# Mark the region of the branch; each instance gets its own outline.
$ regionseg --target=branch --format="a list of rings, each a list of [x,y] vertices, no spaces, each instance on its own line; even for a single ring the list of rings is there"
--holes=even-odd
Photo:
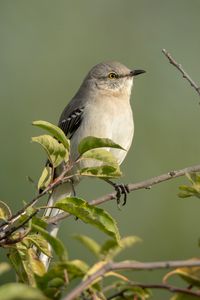
[[[132,261],[114,262],[109,262],[105,264],[94,273],[85,280],[83,281],[72,290],[63,300],[72,300],[79,296],[82,292],[86,289],[97,279],[104,276],[107,273],[111,271],[122,270],[131,270],[135,271],[140,270],[150,270],[165,269],[172,268],[193,267],[199,267],[200,265],[200,261],[190,260],[186,260],[182,261],[172,261],[154,262],[150,262],[144,263]]]
[[[194,291],[190,289],[186,288],[181,288],[166,284],[147,284],[135,283],[131,283],[130,286],[133,287],[139,287],[143,289],[164,289],[170,291],[168,292],[176,293],[180,293],[193,296],[200,297],[200,291]],[[107,300],[111,300],[112,299],[123,295],[129,289],[124,289],[108,297]]]
[[[7,234],[10,235],[10,229],[11,225],[15,222],[22,216],[26,214],[26,212],[27,208],[32,207],[35,205],[40,198],[47,194],[55,188],[65,182],[69,181],[72,176],[72,175],[65,177],[66,174],[68,170],[67,167],[65,167],[62,173],[48,186],[45,190],[40,193],[35,197],[20,210],[8,220],[3,222],[4,223],[0,224],[0,241],[7,237]],[[38,208],[37,211],[35,214],[40,210]]]
[[[180,170],[172,171],[168,172],[168,173],[157,176],[137,183],[131,183],[127,185],[129,192],[132,192],[136,190],[143,189],[150,189],[152,186],[171,179],[183,176],[187,173],[191,173],[198,172],[200,171],[200,165],[196,165],[194,166],[188,167]],[[90,205],[92,205],[96,206],[108,201],[115,199],[116,199],[116,192],[112,192],[114,193],[107,194],[101,197],[94,200],[90,201]],[[68,213],[60,213],[60,214],[54,217],[49,218],[46,223],[53,224],[54,224],[71,215]]]
[[[168,173],[157,176],[141,182],[128,184],[127,187],[130,192],[141,189],[150,189],[153,185],[169,180],[173,178],[180,177],[188,173],[196,172],[200,172],[200,165],[196,165],[179,170],[173,171],[168,172]],[[20,218],[21,216],[25,214],[28,207],[32,206],[42,197],[47,194],[51,190],[69,180],[69,178],[64,178],[63,175],[58,177],[60,178],[55,181],[46,189],[42,193],[38,195],[29,202],[23,209],[19,211],[9,220],[5,222],[0,225],[0,240],[4,239],[10,230],[10,225]],[[114,193],[107,194],[101,197],[94,200],[90,201],[90,205],[96,206],[111,200],[116,199],[116,192],[112,192]],[[60,221],[70,216],[70,214],[63,212],[54,217],[49,218],[47,221],[48,224],[55,224]]]
[[[171,64],[179,70],[183,76],[183,78],[185,78],[196,91],[200,97],[200,87],[198,87],[198,86],[195,82],[186,72],[181,65],[182,64],[177,63],[174,58],[172,58],[171,54],[164,49],[162,51],[163,53],[168,59],[170,63]]]

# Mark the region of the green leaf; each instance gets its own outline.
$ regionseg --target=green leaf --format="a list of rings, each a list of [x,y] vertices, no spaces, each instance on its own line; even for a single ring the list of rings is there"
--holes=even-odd
[[[100,148],[105,147],[121,149],[127,151],[124,149],[118,144],[117,144],[110,139],[104,138],[99,138],[91,136],[87,136],[89,137],[86,137],[79,143],[78,148],[79,154],[81,155],[87,151],[96,148]]]
[[[10,218],[11,218],[12,214],[10,209],[9,207],[5,202],[1,201],[0,202],[0,219],[6,221]]]
[[[107,165],[113,166],[113,167],[117,168],[118,166],[117,160],[114,155],[110,152],[106,150],[102,149],[92,149],[84,153],[81,157],[83,159],[93,159],[98,160],[106,164]]]
[[[11,267],[8,263],[4,262],[3,262],[1,263],[0,264],[0,275],[1,275],[10,270],[11,268]]]
[[[36,277],[37,284],[40,289],[47,295],[52,296],[50,297],[54,299],[54,294],[58,295],[60,291],[62,286],[66,286],[69,282],[66,282],[66,274],[67,274],[69,281],[79,277],[82,277],[87,273],[88,269],[88,265],[82,261],[78,260],[73,260],[75,261],[68,261],[61,263],[62,262],[57,263],[57,262],[52,264],[52,265],[45,275],[41,277]]]
[[[192,184],[196,183],[199,184],[200,184],[200,173],[198,172],[193,172],[191,173],[187,173],[185,174],[188,179],[191,183]]]
[[[53,175],[53,169],[48,165],[47,164],[43,170],[42,175],[41,175],[39,180],[38,183],[38,190],[43,189],[44,189],[51,183]]]
[[[58,263],[56,263],[56,267],[54,264],[54,267],[47,271],[42,277],[38,276],[36,276],[37,287],[41,289],[45,295],[50,297],[50,298],[55,300],[60,299],[62,289],[66,286],[66,280],[65,275],[67,271],[67,268],[65,264],[63,262],[63,264],[58,266]]]
[[[28,258],[28,262],[32,272],[35,274],[39,276],[43,276],[45,274],[46,270],[44,265],[39,259],[34,249],[33,248],[29,248],[27,252]]]
[[[117,178],[121,176],[122,174],[119,169],[111,166],[103,165],[104,166],[91,167],[87,167],[79,170],[79,174],[82,176],[94,177],[103,178]]]
[[[69,151],[70,147],[70,142],[67,138],[64,132],[58,127],[51,123],[46,121],[38,120],[39,121],[34,121],[32,124],[46,130],[51,134],[59,141],[63,144],[68,151]]]
[[[20,257],[19,253],[16,248],[11,248],[9,249],[8,258],[16,273],[20,282],[28,282],[27,280],[27,276],[24,269],[22,262],[21,255]]]
[[[64,198],[64,199],[56,201],[55,207],[74,215],[83,221],[83,222],[88,223],[98,228],[98,229],[102,231],[113,238],[119,243],[120,239],[118,228],[116,224],[116,222],[107,212],[100,208],[91,205],[86,201],[80,198],[73,197]]]
[[[47,243],[46,239],[39,234],[30,234],[28,235],[23,239],[23,243],[24,242],[28,241],[34,244],[37,248],[39,250],[49,257],[52,257],[51,252],[49,248],[48,241]]]
[[[73,237],[79,241],[88,249],[98,258],[99,258],[100,250],[101,247],[100,246],[95,240],[85,235],[73,235]]]
[[[164,278],[163,280],[166,281],[168,280],[168,278],[174,275],[178,275],[179,276],[184,280],[190,284],[190,285],[200,287],[200,267],[194,267],[188,268],[190,267],[186,267],[182,268],[178,268],[172,271],[167,273]]]
[[[59,258],[59,259],[64,261],[68,259],[68,255],[66,250],[62,242],[58,239],[52,236],[45,230],[41,227],[37,225],[33,224],[32,223],[32,227],[35,231],[40,233],[47,241],[51,246]]]
[[[48,225],[47,222],[42,219],[38,217],[34,216],[32,219],[32,224],[37,225],[44,229],[46,229]]]
[[[183,198],[187,198],[193,196],[200,198],[200,173],[186,173],[186,177],[187,177],[191,184],[191,186],[183,185],[179,187],[180,192],[178,194],[179,197]]]
[[[39,143],[44,149],[46,152],[51,163],[54,167],[55,168],[63,162],[63,161],[68,159],[68,153],[63,144],[59,143],[56,139],[49,135],[40,135],[42,136],[32,137],[32,141],[35,142]]]
[[[26,285],[21,283],[9,283],[0,287],[0,299],[5,300],[46,300],[50,299],[45,296],[43,294],[40,290]]]
[[[73,260],[66,262],[67,268],[68,273],[71,279],[73,278],[82,277],[86,274],[89,268],[89,267],[84,261],[76,259],[77,260]]]
[[[23,273],[25,272],[23,280],[23,282],[27,283],[30,285],[35,287],[36,285],[35,279],[34,272],[32,268],[31,258],[29,254],[29,250],[26,245],[25,245],[21,242],[16,244],[16,248],[19,255],[19,260],[21,260],[21,263],[23,267]]]
[[[120,240],[120,244],[116,243],[117,242],[113,240],[109,240],[105,242],[102,246],[100,250],[100,254],[103,255],[104,259],[108,260],[112,259],[126,248],[130,247],[139,242],[141,242],[141,240],[139,237],[135,236],[128,236],[126,237],[125,237]]]

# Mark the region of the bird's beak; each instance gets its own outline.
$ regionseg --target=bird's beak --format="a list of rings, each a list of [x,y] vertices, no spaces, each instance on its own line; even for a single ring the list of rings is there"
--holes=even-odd
[[[130,72],[130,76],[135,76],[139,75],[143,73],[146,73],[146,71],[138,69],[139,70],[133,70]]]

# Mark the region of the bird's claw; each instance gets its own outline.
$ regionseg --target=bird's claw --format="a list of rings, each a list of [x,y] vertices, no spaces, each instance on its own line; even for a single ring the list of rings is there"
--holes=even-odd
[[[130,192],[128,186],[124,184],[114,184],[115,192],[116,190],[116,195],[117,205],[119,206],[121,201],[120,201],[121,199],[122,194],[123,196],[123,201],[122,205],[123,207],[126,203],[127,198],[127,194]]]

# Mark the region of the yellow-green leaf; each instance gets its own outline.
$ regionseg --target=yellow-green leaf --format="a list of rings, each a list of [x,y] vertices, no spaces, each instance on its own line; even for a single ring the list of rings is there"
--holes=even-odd
[[[63,144],[68,151],[69,151],[70,147],[70,142],[67,138],[63,131],[57,126],[51,123],[46,121],[38,120],[39,121],[34,121],[32,124],[46,130],[51,134],[59,141]]]
[[[51,182],[53,174],[53,169],[48,165],[47,164],[43,170],[42,175],[41,175],[39,180],[38,183],[38,190],[43,189],[45,189]]]
[[[55,168],[59,165],[65,160],[65,162],[68,158],[68,152],[65,148],[63,144],[59,143],[56,139],[49,135],[40,135],[42,136],[32,137],[32,141],[35,142],[39,143],[44,149],[46,152],[51,163],[54,167]]]
[[[82,261],[78,260],[77,260],[72,261],[58,262],[52,264],[52,265],[45,275],[41,277],[37,276],[36,275],[37,286],[48,296],[52,299],[60,299],[60,295],[63,289],[64,287],[65,289],[68,284],[68,279],[70,282],[75,278],[80,277],[82,278],[86,273],[88,269],[88,265]]]
[[[57,255],[60,259],[60,260],[64,260],[64,261],[68,259],[68,255],[66,250],[63,244],[59,239],[54,237],[50,235],[48,231],[45,230],[41,227],[37,225],[33,224],[32,223],[32,227],[35,231],[40,233],[47,241],[51,246]]]
[[[69,213],[74,215],[83,221],[83,222],[88,223],[96,227],[105,233],[113,238],[119,243],[120,239],[120,237],[117,225],[115,220],[104,210],[100,208],[91,205],[86,201],[80,198],[72,197],[68,197],[70,198],[65,198],[56,202],[55,207],[56,207]]]
[[[79,174],[82,176],[94,177],[103,178],[117,178],[121,176],[122,174],[118,167],[116,168],[112,166],[106,165],[101,165],[103,166],[91,167],[87,167],[79,170]]]
[[[107,240],[102,246],[100,250],[101,255],[103,255],[104,259],[110,260],[111,259],[112,259],[126,248],[130,247],[139,242],[141,242],[141,240],[139,237],[135,236],[128,236],[126,237],[125,237],[120,240],[120,244],[116,243],[116,241],[114,240]]]
[[[110,139],[104,138],[100,138],[92,136],[87,136],[89,137],[86,137],[80,142],[78,146],[78,150],[80,154],[81,155],[87,151],[96,148],[100,148],[105,147],[121,149],[127,151],[124,149],[118,144],[117,144]]]
[[[25,245],[21,242],[16,244],[16,248],[20,258],[22,266],[23,266],[24,271],[26,275],[26,279],[25,282],[26,282],[30,285],[35,287],[36,285],[34,273],[30,263],[30,258],[28,252],[29,249],[28,249],[26,245]]]
[[[12,214],[10,209],[9,207],[5,202],[1,201],[0,202],[0,219],[6,221],[10,218],[11,218]]]
[[[176,275],[180,276],[180,277],[191,285],[195,286],[200,287],[200,267],[195,267],[187,268],[189,267],[186,267],[182,268],[178,268],[166,274],[163,280],[165,283],[168,279],[168,278],[174,275]]]
[[[118,166],[117,160],[114,155],[110,152],[104,149],[92,149],[84,153],[81,157],[83,159],[94,159],[102,162],[107,165],[112,166],[115,168],[119,167]]]
[[[7,283],[9,284],[2,285],[0,288],[0,299],[3,300],[47,300],[51,300],[45,296],[40,290],[26,285],[21,283]]]
[[[49,257],[52,257],[47,240],[39,234],[30,234],[26,236],[23,240],[23,242],[28,241],[34,244],[37,248],[39,250]]]
[[[44,264],[41,262],[36,254],[35,250],[33,248],[29,248],[27,252],[28,256],[28,262],[29,260],[30,267],[33,273],[39,276],[43,276],[45,274],[46,270]]]
[[[88,249],[98,258],[99,258],[100,250],[101,248],[99,244],[93,239],[85,235],[73,235],[73,237],[74,237],[79,241]]]

